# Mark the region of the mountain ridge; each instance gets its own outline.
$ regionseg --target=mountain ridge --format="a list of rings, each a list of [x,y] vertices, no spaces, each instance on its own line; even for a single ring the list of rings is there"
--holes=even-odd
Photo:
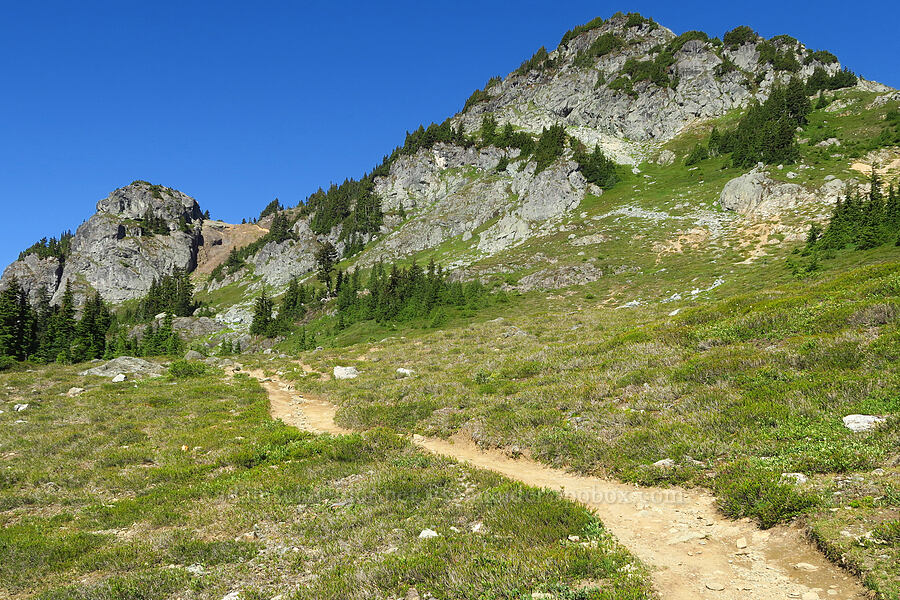
[[[686,130],[766,98],[772,87],[795,76],[807,83],[816,76],[833,78],[842,73],[838,59],[826,51],[812,51],[787,35],[764,40],[747,27],[737,27],[719,40],[696,30],[679,35],[636,13],[617,14],[607,19],[595,19],[566,33],[557,48],[547,53],[543,48],[504,78],[495,78],[441,127],[476,135],[487,116],[517,133],[538,137],[549,127],[562,124],[568,135],[590,148],[596,146],[621,166],[672,160],[661,146]],[[312,231],[323,208],[287,210],[292,229],[288,238],[268,241],[222,280],[212,264],[213,278],[204,284],[210,292],[246,278],[251,272],[267,285],[284,286],[292,276],[312,272],[315,252],[323,243],[332,243],[342,255],[353,244],[361,266],[402,257],[478,233],[472,257],[454,261],[449,266],[462,266],[548,233],[587,196],[599,196],[603,191],[585,180],[572,152],[564,147],[551,169],[538,169],[519,149],[486,143],[473,149],[468,141],[427,141],[431,129],[420,128],[417,152],[404,153],[412,138],[366,178],[384,223],[347,236],[347,218],[329,229]],[[16,276],[34,302],[43,285],[56,303],[68,281],[85,292],[95,289],[114,304],[143,295],[153,280],[176,268],[194,271],[198,253],[223,261],[213,246],[227,244],[232,225],[204,233],[197,203],[182,214],[165,209],[156,216],[172,234],[138,244],[124,221],[142,218],[146,210],[144,194],[184,195],[168,188],[137,182],[114,191],[97,205],[98,212],[76,232],[68,272],[62,259],[26,257],[6,267],[2,282]],[[102,212],[120,220],[114,232],[103,224]],[[891,92],[889,87],[859,81],[858,88]],[[116,200],[139,207],[132,210],[108,210]],[[182,217],[191,228],[177,224]]]

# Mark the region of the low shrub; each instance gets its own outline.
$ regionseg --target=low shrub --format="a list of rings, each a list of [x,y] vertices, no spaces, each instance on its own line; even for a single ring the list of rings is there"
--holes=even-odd
[[[713,484],[719,498],[719,507],[728,516],[734,518],[751,517],[756,519],[762,528],[767,529],[792,519],[818,504],[819,500],[816,496],[798,491],[793,484],[782,481],[779,473],[747,460],[738,460],[724,468],[718,475]]]
[[[209,366],[200,362],[183,360],[173,361],[168,370],[170,376],[174,378],[186,378],[202,376],[209,372]]]

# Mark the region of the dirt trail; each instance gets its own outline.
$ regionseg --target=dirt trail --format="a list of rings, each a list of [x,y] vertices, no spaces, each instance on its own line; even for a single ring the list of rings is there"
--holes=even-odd
[[[732,521],[719,514],[712,495],[700,490],[637,487],[599,478],[581,476],[552,468],[527,458],[512,459],[499,451],[484,451],[470,440],[458,436],[448,441],[415,435],[412,442],[429,451],[469,463],[478,468],[488,469],[531,486],[560,490],[562,494],[590,508],[618,540],[651,569],[654,585],[663,600],[682,600],[710,598],[752,600],[794,599],[811,600],[866,598],[867,593],[858,580],[829,561],[809,543],[801,531],[794,527],[778,527],[763,531],[747,520]],[[272,416],[296,427],[315,432],[337,434],[349,432],[334,423],[335,407],[324,400],[305,397],[276,377],[268,378],[259,370],[249,373],[260,380],[270,397]]]
[[[280,419],[285,423],[304,430],[316,433],[346,434],[351,432],[336,425],[334,421],[336,409],[333,405],[326,401],[306,396],[293,390],[291,385],[281,382],[277,377],[269,378],[260,370],[247,372],[259,381],[268,394],[270,401],[270,414],[275,419]]]

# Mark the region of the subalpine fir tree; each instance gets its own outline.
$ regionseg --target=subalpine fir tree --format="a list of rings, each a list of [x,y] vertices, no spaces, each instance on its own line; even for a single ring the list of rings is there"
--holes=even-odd
[[[273,313],[274,303],[264,289],[262,293],[257,299],[254,306],[254,314],[250,329],[250,334],[261,335],[267,335],[270,333],[273,321]]]

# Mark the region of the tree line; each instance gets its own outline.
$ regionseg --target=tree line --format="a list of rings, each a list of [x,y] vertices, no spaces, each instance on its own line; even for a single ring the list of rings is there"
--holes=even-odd
[[[125,309],[116,315],[98,293],[88,296],[78,316],[74,296],[68,282],[58,304],[51,306],[49,294],[44,288],[33,306],[28,295],[14,276],[0,293],[0,365],[6,367],[14,361],[56,362],[68,364],[124,355],[139,356],[152,356],[179,353],[183,348],[183,342],[173,328],[173,317],[190,315],[197,304],[193,299],[193,287],[184,271],[177,270],[174,274],[168,275],[153,283],[150,293],[140,301],[136,313]],[[148,320],[160,312],[168,313],[159,323],[149,323],[134,336],[129,331],[136,320]]]
[[[18,259],[23,260],[26,256],[34,254],[40,259],[51,257],[64,261],[71,251],[71,241],[74,236],[71,230],[66,230],[58,237],[43,238],[19,254]]]
[[[868,192],[863,194],[857,189],[850,191],[836,203],[827,226],[823,229],[817,223],[811,226],[804,251],[808,255],[817,251],[840,250],[848,247],[860,250],[872,249],[887,244],[900,245],[900,190],[894,185],[887,186],[887,191],[874,166]]]
[[[293,278],[277,307],[275,301],[265,292],[256,300],[251,333],[272,337],[291,333],[296,330],[296,323],[306,317],[310,310],[321,307],[324,299],[335,299],[335,333],[354,323],[372,321],[382,324],[390,322],[405,322],[417,319],[427,319],[429,326],[440,327],[449,317],[444,309],[451,307],[477,309],[489,303],[491,295],[480,281],[462,282],[450,282],[442,268],[432,260],[425,269],[414,262],[408,268],[392,264],[389,268],[380,262],[375,264],[366,277],[358,270],[345,273],[338,269],[332,289],[302,284]],[[307,338],[305,326],[301,332],[301,347],[305,348]]]

